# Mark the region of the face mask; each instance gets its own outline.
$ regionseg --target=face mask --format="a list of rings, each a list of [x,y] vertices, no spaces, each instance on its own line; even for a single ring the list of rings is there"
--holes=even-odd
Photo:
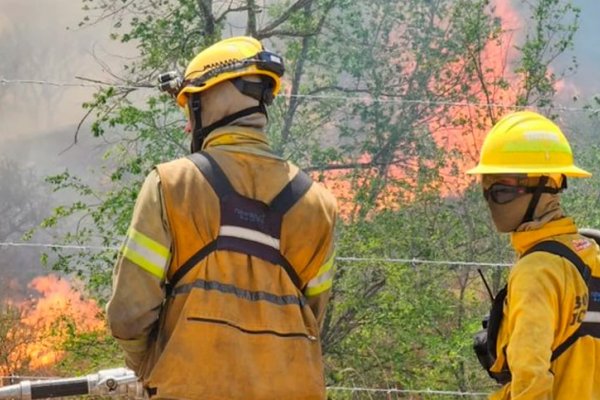
[[[530,202],[532,198],[532,194],[525,194],[517,197],[511,201],[503,204],[499,204],[492,200],[489,196],[487,200],[492,219],[498,232],[506,233],[515,231],[520,226],[522,222]]]

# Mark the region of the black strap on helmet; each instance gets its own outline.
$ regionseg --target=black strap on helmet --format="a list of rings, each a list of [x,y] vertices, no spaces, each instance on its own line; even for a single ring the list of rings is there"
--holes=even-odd
[[[535,191],[529,203],[528,208],[521,223],[529,222],[533,220],[534,213],[537,206],[542,193],[546,184],[548,180],[548,176],[541,176]]]
[[[231,80],[234,86],[243,94],[253,98],[257,100],[261,103],[268,105],[272,104],[274,97],[273,92],[274,86],[274,82],[269,78],[261,78],[261,82],[254,82],[246,80],[242,78],[236,78]]]
[[[533,193],[533,197],[529,203],[528,208],[521,223],[533,221],[535,210],[539,202],[540,198],[543,193],[556,194],[567,188],[567,180],[566,176],[562,175],[562,180],[561,187],[557,189],[550,187],[546,187],[546,183],[548,182],[549,178],[548,176],[541,176],[538,183],[537,187]]]
[[[264,104],[261,103],[257,106],[250,107],[229,115],[217,121],[206,127],[201,128],[200,131],[204,138],[211,132],[218,128],[228,125],[232,122],[242,117],[257,113],[267,114]]]
[[[201,106],[200,93],[194,93],[189,98],[190,120],[193,130],[192,135],[191,152],[194,153],[200,150],[205,139],[211,132],[218,128],[225,126],[242,117],[257,113],[261,113],[268,117],[266,106],[272,103],[273,99],[273,83],[271,79],[262,79],[261,82],[255,82],[247,81],[241,78],[237,78],[229,81],[242,93],[259,101],[259,105],[247,108],[227,116],[205,127],[202,126],[201,117]]]
[[[191,152],[194,153],[201,150],[203,142],[210,133],[216,129],[225,126],[238,119],[255,113],[263,113],[266,117],[267,113],[265,106],[262,102],[257,106],[250,107],[229,115],[217,121],[206,127],[202,127],[201,118],[200,93],[196,93],[189,97],[190,109],[190,120],[193,129],[192,133]]]
[[[272,78],[257,73],[261,79],[260,83],[246,80],[240,77],[229,80],[240,93],[260,101],[258,106],[246,108],[219,120],[206,127],[202,127],[200,93],[195,93],[188,97],[188,104],[190,111],[190,121],[193,129],[192,136],[191,150],[193,154],[200,150],[205,139],[213,130],[225,126],[242,117],[256,113],[261,113],[268,117],[266,106],[272,104],[274,97],[273,91],[275,84]],[[207,72],[200,77],[189,81],[184,81],[181,87],[189,85],[201,87],[210,79],[223,73],[232,72],[254,65],[263,70],[272,72],[278,76],[282,76],[285,70],[282,58],[273,53],[264,50],[251,57],[243,60],[228,62]]]
[[[201,108],[201,100],[200,93],[192,93],[188,98],[189,118],[192,129],[191,152],[194,153],[200,150],[205,137],[202,131]]]

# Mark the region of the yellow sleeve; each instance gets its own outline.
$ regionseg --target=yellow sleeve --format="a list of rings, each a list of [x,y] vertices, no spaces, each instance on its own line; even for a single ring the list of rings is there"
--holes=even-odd
[[[335,258],[336,254],[335,247],[335,230],[337,219],[337,204],[336,200],[329,192],[325,192],[324,198],[327,199],[323,204],[327,204],[326,211],[328,215],[326,227],[323,233],[322,249],[326,250],[321,253],[323,258],[320,266],[315,275],[308,281],[304,290],[304,294],[321,330],[325,317],[326,309],[330,299],[332,291],[333,281],[335,273]]]
[[[507,361],[512,375],[512,380],[510,384],[510,395],[512,400],[551,400],[553,396],[553,375],[550,370],[551,364],[552,347],[558,319],[556,315],[559,309],[558,296],[562,290],[560,281],[556,274],[556,256],[543,253],[534,253],[515,266],[509,277],[507,300],[508,302],[506,320],[508,335],[508,344],[506,350]]]
[[[120,251],[113,273],[113,291],[107,307],[107,317],[109,330],[124,350],[128,367],[138,370],[149,345],[148,338],[157,321],[164,298],[164,278],[169,264],[171,240],[163,202],[158,174],[153,170],[146,179],[137,198],[129,230]]]
[[[316,276],[307,283],[304,293],[320,327],[321,329],[324,320],[326,308],[330,298],[335,269],[335,252],[332,246],[332,249],[325,263],[320,268]]]

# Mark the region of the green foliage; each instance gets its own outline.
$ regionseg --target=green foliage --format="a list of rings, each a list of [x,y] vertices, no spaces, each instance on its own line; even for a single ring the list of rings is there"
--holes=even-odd
[[[46,178],[56,191],[69,191],[76,200],[67,205],[56,207],[51,215],[41,223],[44,228],[56,227],[58,223],[65,224],[65,219],[75,224],[75,229],[63,235],[60,244],[81,245],[92,245],[101,249],[92,251],[86,248],[76,252],[69,249],[56,249],[52,257],[44,256],[43,261],[52,261],[52,269],[74,275],[88,283],[87,287],[101,303],[106,300],[110,284],[110,267],[116,260],[116,250],[127,230],[131,216],[132,208],[145,175],[157,164],[185,154],[184,135],[180,127],[183,123],[175,116],[168,96],[147,99],[145,108],[141,109],[129,104],[123,104],[107,115],[99,126],[119,127],[120,132],[111,131],[107,138],[116,142],[105,154],[106,164],[102,167],[99,181],[94,187],[68,171]]]
[[[471,348],[471,336],[479,329],[481,317],[487,312],[487,293],[475,270],[470,266],[445,264],[442,260],[456,260],[497,263],[510,262],[511,255],[505,240],[498,242],[498,237],[489,235],[490,225],[478,193],[471,191],[462,198],[453,200],[424,196],[397,212],[381,212],[371,220],[344,227],[339,241],[340,253],[373,261],[340,261],[335,299],[324,335],[324,344],[330,365],[328,378],[333,386],[364,385],[360,382],[378,383],[377,387],[424,388],[453,388],[464,391],[478,391],[491,389],[473,356]],[[492,268],[485,274],[506,273],[504,268]],[[422,260],[440,260],[440,264],[420,264]]]
[[[323,333],[328,383],[338,386],[425,388],[485,392],[491,387],[471,352],[471,338],[488,306],[488,295],[471,265],[447,264],[443,260],[500,263],[513,259],[506,238],[494,234],[478,189],[461,184],[465,166],[475,162],[482,132],[507,110],[494,105],[512,100],[518,105],[551,106],[558,73],[549,73],[548,64],[571,47],[579,11],[567,1],[540,0],[532,3],[529,27],[519,43],[512,43],[487,0],[397,1],[306,0],[259,6],[252,0],[238,2],[176,0],[127,2],[123,4],[110,0],[84,0],[84,6],[115,19],[114,39],[137,44],[138,58],[124,67],[128,86],[100,89],[85,106],[93,120],[91,134],[112,144],[96,182],[84,182],[69,171],[47,178],[56,190],[72,192],[73,201],[56,209],[43,225],[50,227],[74,220],[76,227],[62,238],[62,243],[105,246],[110,250],[74,253],[57,250],[52,267],[84,278],[99,299],[107,299],[110,271],[119,242],[125,233],[139,186],[153,165],[186,154],[180,118],[171,98],[134,90],[164,70],[181,69],[198,50],[224,36],[231,18],[246,20],[244,31],[264,40],[282,53],[287,61],[285,91],[290,95],[278,97],[270,110],[269,137],[276,151],[310,170],[327,184],[343,184],[344,219],[340,222],[338,255],[371,259],[367,261],[340,260],[332,304]],[[485,55],[494,44],[500,49],[517,48],[512,72],[493,64]],[[84,353],[91,359],[90,368],[102,365],[117,353],[112,342],[102,340],[101,352]],[[505,269],[491,268],[483,271],[495,291],[500,287]],[[77,353],[97,337],[78,336],[69,345]],[[586,213],[586,202],[575,200],[569,205],[577,215]],[[337,399],[358,398],[362,395],[339,392],[330,394]],[[410,259],[442,260],[439,264],[424,265]],[[486,107],[461,107],[465,102],[484,103]],[[585,192],[591,198],[596,187]],[[74,370],[66,359],[65,368]]]
[[[556,58],[573,48],[573,39],[578,27],[580,9],[571,3],[554,0],[540,0],[530,5],[530,20],[533,26],[528,32],[523,45],[518,47],[522,55],[521,65],[516,68],[515,72],[522,74],[525,82],[521,93],[517,101],[517,105],[530,105],[534,104],[540,107],[551,107],[553,97],[556,92],[555,84],[558,79],[562,78],[562,74],[558,75],[548,67]],[[573,59],[572,65],[566,71],[573,72],[576,67],[576,63]]]
[[[88,332],[78,333],[71,330],[66,338],[63,350],[67,352],[67,356],[60,362],[55,367],[60,374],[64,376],[78,376],[124,365],[124,360],[120,353],[118,345],[114,339],[106,332]]]

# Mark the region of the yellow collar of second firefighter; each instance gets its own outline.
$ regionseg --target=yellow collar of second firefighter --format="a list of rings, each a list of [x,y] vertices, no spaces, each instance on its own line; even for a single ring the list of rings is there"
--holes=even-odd
[[[547,223],[539,229],[527,231],[513,232],[511,235],[511,243],[516,252],[521,255],[535,244],[551,237],[554,236],[566,234],[573,234],[577,232],[577,227],[571,217],[565,217]]]
[[[235,126],[226,126],[221,128],[216,129],[207,136],[203,144],[202,149],[212,148],[217,147],[221,150],[246,153],[254,154],[277,159],[281,158],[274,154],[263,131],[254,128]]]

